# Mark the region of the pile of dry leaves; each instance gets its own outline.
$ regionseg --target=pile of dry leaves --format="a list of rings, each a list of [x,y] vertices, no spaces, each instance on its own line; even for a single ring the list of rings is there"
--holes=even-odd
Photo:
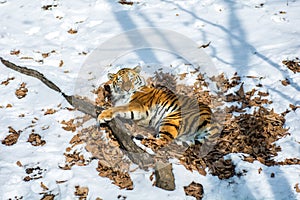
[[[134,137],[139,139],[146,148],[151,148],[155,153],[155,160],[167,162],[171,158],[176,158],[189,170],[197,170],[201,175],[206,175],[206,167],[211,174],[217,176],[221,179],[225,179],[235,175],[235,167],[230,159],[225,159],[225,156],[231,153],[244,153],[244,160],[250,162],[256,160],[268,166],[275,165],[296,164],[300,164],[300,160],[295,158],[287,159],[281,162],[275,162],[273,159],[281,149],[273,143],[289,134],[287,129],[284,128],[285,116],[289,111],[282,113],[278,113],[265,107],[273,102],[268,99],[268,93],[263,91],[263,86],[259,84],[249,91],[244,91],[244,87],[240,77],[236,73],[232,78],[228,79],[222,74],[211,79],[217,86],[220,91],[219,95],[212,95],[207,88],[208,84],[200,73],[194,85],[195,86],[178,85],[176,79],[173,75],[160,72],[157,72],[154,77],[147,80],[147,84],[162,85],[167,87],[178,94],[196,97],[199,102],[203,102],[209,105],[215,111],[215,117],[222,129],[219,136],[211,139],[202,144],[197,144],[189,146],[184,146],[181,144],[172,143],[162,148],[161,146],[153,136],[153,130],[139,127],[131,123],[125,125],[132,132]],[[98,169],[99,175],[110,178],[113,182],[121,188],[133,189],[133,185],[129,175],[129,169],[131,162],[125,157],[112,133],[108,128],[102,127],[100,129],[92,126],[79,131],[72,143],[86,143],[86,148],[93,156],[99,160]],[[96,105],[104,108],[112,106],[109,86],[107,84],[99,88],[95,93],[97,94]],[[185,188],[187,195],[195,193],[199,194],[198,189],[203,192],[203,188],[196,184],[192,184]],[[80,156],[71,162],[77,162],[82,163]],[[245,78],[260,79],[262,77],[256,77],[250,76]],[[294,105],[290,106],[292,110],[299,108]],[[194,197],[201,199],[202,195]],[[232,106],[226,106],[229,102]]]
[[[90,126],[79,131],[70,141],[71,147],[67,148],[65,154],[66,160],[66,164],[62,168],[66,170],[70,169],[73,165],[81,166],[85,166],[90,162],[79,151],[74,150],[76,146],[84,143],[86,150],[92,154],[94,159],[98,159],[98,166],[97,171],[99,172],[99,176],[108,178],[112,180],[114,184],[118,186],[123,189],[133,189],[133,183],[129,175],[130,161],[125,157],[118,144],[114,138],[112,134],[110,129],[106,128],[100,128],[104,130],[94,126]],[[73,126],[77,127],[81,126],[83,122],[74,124],[72,119],[72,123],[66,123],[73,128]],[[86,121],[90,118],[88,117],[82,121]],[[72,131],[72,128],[66,128],[70,131]]]
[[[189,148],[181,159],[182,164],[188,169],[194,170],[198,170],[201,174],[205,174],[204,168],[208,167],[213,175],[216,175],[220,178],[229,178],[235,174],[234,166],[230,160],[224,160],[224,156],[230,153],[245,153],[244,160],[250,162],[256,160],[268,166],[275,165],[283,165],[300,164],[300,159],[295,158],[287,159],[281,162],[275,162],[273,158],[281,148],[273,143],[283,137],[289,134],[288,129],[284,128],[285,119],[284,116],[290,111],[288,110],[282,113],[278,113],[265,107],[266,104],[273,103],[267,98],[269,94],[265,92],[259,91],[262,85],[258,85],[250,91],[245,92],[239,76],[235,75],[232,79],[227,79],[222,75],[213,78],[224,93],[223,98],[223,102],[234,102],[235,106],[225,107],[226,111],[225,120],[220,122],[223,126],[220,137],[216,139],[213,148],[207,155],[203,157],[199,153],[204,146],[210,144],[198,144]],[[235,92],[229,93],[227,92],[230,88],[238,86]],[[246,112],[249,107],[254,110],[252,113]],[[257,77],[248,77],[252,79]],[[298,106],[291,106],[295,108]]]

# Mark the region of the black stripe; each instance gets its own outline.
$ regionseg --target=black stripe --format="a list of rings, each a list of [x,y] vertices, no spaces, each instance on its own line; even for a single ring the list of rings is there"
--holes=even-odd
[[[184,132],[186,132],[186,128],[187,129],[186,127],[188,126],[188,117],[186,116],[189,116],[189,113],[185,113],[182,111],[181,110],[182,124],[181,130]]]
[[[169,107],[168,106],[167,111],[172,107],[173,107],[175,103],[178,99],[175,97],[175,98],[171,103]]]
[[[174,139],[174,136],[170,133],[165,131],[163,132],[164,131],[159,131],[159,134],[165,135],[169,137],[170,139]]]
[[[177,112],[178,111],[174,112],[171,114],[171,112],[168,116],[168,118],[177,117],[182,117],[180,116],[181,114],[179,111]]]
[[[155,95],[151,95],[150,99],[148,101],[151,108],[152,106],[154,98],[155,100]],[[155,102],[154,105],[156,104]],[[147,103],[146,101],[145,103]]]
[[[175,124],[174,124],[167,122],[163,122],[162,121],[161,126],[170,126],[175,127],[178,131],[179,127],[180,126],[178,126]]]
[[[206,120],[204,120],[201,125],[198,126],[197,131],[198,132],[201,128],[206,126],[209,122]]]
[[[149,114],[148,110],[147,109],[146,114],[148,118]]]
[[[168,100],[166,101],[162,104],[162,107],[164,107],[168,104]]]
[[[192,132],[192,128],[193,128],[195,123],[199,124],[199,119],[200,119],[198,115],[197,114],[198,113],[193,113],[195,114],[192,116],[185,117],[185,129],[184,129],[185,131],[188,126],[188,130],[186,131],[185,132],[189,134],[193,134]],[[190,123],[191,118],[192,120]],[[194,115],[196,114],[196,116]]]
[[[142,81],[141,77],[139,76],[137,76],[139,83],[143,82]]]
[[[152,98],[151,104],[151,106],[153,102],[154,105],[158,104],[158,103],[160,99],[159,97],[162,95],[158,95],[159,91],[160,90],[155,89],[151,92],[153,93],[152,96],[153,100]],[[154,102],[152,101],[155,100]]]
[[[147,95],[149,95],[149,93],[142,94],[140,91],[140,93],[143,95],[138,95],[134,98],[129,101],[132,102],[136,100],[136,99],[140,99]]]
[[[131,112],[131,118],[133,121],[134,118],[134,114],[132,110]]]
[[[177,110],[178,106],[178,104],[176,104],[170,112],[174,112],[172,111]]]
[[[192,103],[193,102],[189,102],[190,99],[186,98],[182,98],[181,97],[180,102],[183,107],[185,107],[189,108]]]
[[[164,109],[165,111],[165,107],[163,106],[158,106],[157,109],[158,113],[157,111],[156,117],[157,115],[161,115],[161,116],[165,113],[161,113]]]

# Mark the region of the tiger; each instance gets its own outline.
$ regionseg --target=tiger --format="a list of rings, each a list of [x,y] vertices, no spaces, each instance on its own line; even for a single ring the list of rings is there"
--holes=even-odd
[[[165,143],[172,142],[173,140],[188,141],[193,143],[196,141],[200,142],[209,134],[218,132],[217,128],[212,125],[212,111],[209,106],[189,97],[182,95],[177,95],[169,89],[163,86],[147,86],[145,80],[140,74],[141,70],[141,66],[137,66],[134,68],[125,68],[121,69],[116,73],[108,73],[108,78],[110,83],[112,100],[114,106],[101,112],[98,116],[97,120],[99,124],[105,123],[116,117],[120,117],[126,119],[131,119],[141,126],[154,128],[156,132],[155,137]]]

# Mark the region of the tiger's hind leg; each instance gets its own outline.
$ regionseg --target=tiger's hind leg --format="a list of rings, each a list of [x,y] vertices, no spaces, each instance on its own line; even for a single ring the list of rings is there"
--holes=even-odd
[[[220,136],[222,129],[221,125],[220,125],[216,123],[209,123],[202,129],[201,130],[197,135],[196,133],[195,139],[195,143],[204,143],[206,141],[216,141],[216,139]]]
[[[178,136],[181,123],[182,119],[181,118],[180,112],[175,112],[168,114],[160,123],[158,137],[158,138],[166,143],[167,143],[173,140]]]

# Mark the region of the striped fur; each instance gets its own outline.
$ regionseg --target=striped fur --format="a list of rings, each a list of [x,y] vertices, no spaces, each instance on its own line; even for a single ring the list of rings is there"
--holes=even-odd
[[[207,105],[200,103],[188,97],[174,94],[172,91],[167,88],[161,86],[155,87],[146,86],[143,78],[139,75],[140,67],[137,67],[133,69],[126,68],[122,69],[115,74],[110,74],[108,75],[111,81],[112,95],[115,106],[102,112],[98,117],[98,121],[101,123],[108,121],[117,116],[135,121],[140,125],[147,127],[154,127],[158,132],[157,137],[168,142],[174,139],[179,139],[185,141],[193,140],[196,138],[203,138],[211,132],[215,132],[216,127],[211,125],[212,115],[211,109]]]

